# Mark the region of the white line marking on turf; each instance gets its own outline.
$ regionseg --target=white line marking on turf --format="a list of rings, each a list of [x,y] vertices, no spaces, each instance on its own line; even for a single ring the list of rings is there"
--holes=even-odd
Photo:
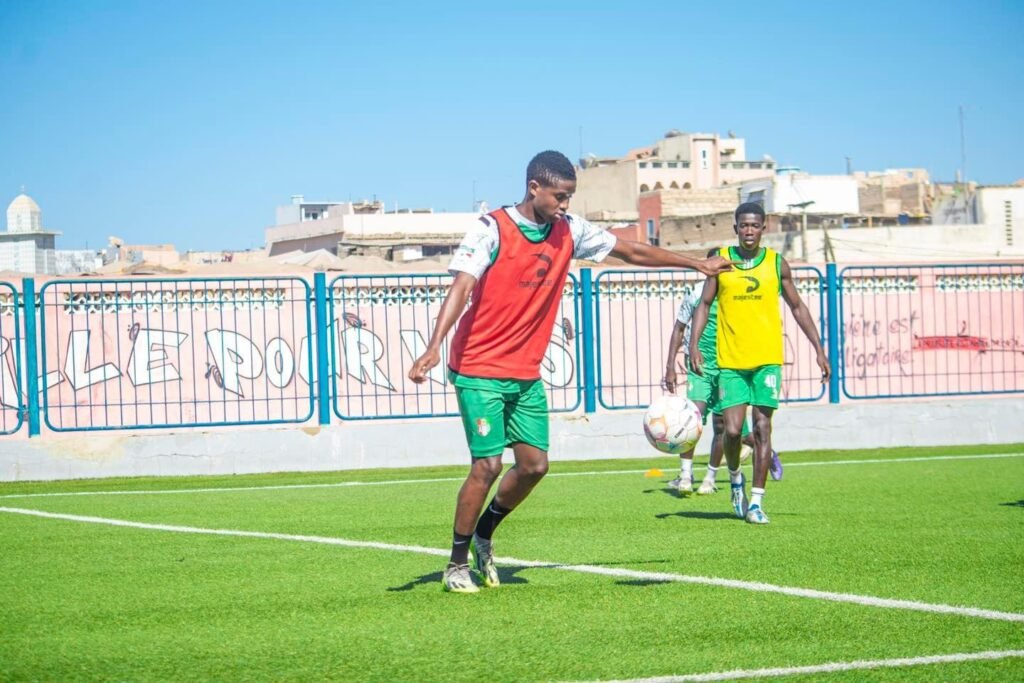
[[[463,482],[465,477],[454,477],[401,480],[363,481],[335,482],[331,483],[226,487],[147,490],[119,490],[10,494],[0,495],[0,500],[7,499],[90,496],[193,494],[210,493],[245,492],[300,489],[319,489],[373,486]],[[900,463],[936,461],[1016,458],[1024,457],[1023,453],[1009,453],[915,457],[907,458],[821,461],[785,463],[785,467]],[[646,473],[647,469],[636,470],[615,470],[549,473],[546,478],[615,475],[630,475]]]
[[[784,595],[891,609],[899,609],[1013,622],[1024,622],[1024,614],[983,609],[833,592],[730,579],[644,571],[588,565],[563,564],[501,557],[502,565],[532,568],[546,568],[637,580],[696,584]],[[0,512],[69,521],[169,532],[283,540],[392,551],[411,552],[446,557],[450,554],[448,550],[408,545],[402,545],[328,537],[144,523],[117,519],[46,512],[32,509],[0,507]]]
[[[828,673],[858,670],[905,667],[938,664],[996,660],[1008,658],[1024,657],[1024,650],[1009,650],[1007,651],[992,651],[878,660],[864,660],[795,667],[786,667],[744,670],[699,674],[677,675],[615,681],[607,681],[603,683],[681,683],[723,681],[744,679],[777,677],[806,674]]]

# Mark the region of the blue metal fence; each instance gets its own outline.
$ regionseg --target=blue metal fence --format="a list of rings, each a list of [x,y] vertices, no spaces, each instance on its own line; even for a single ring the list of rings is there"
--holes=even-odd
[[[20,303],[18,291],[12,283],[0,281],[0,435],[13,434],[21,428],[26,416],[22,382],[22,343],[20,325]]]
[[[704,276],[692,271],[666,270],[606,270],[596,277],[595,293],[598,402],[606,409],[625,409],[645,407],[662,391],[660,387],[667,361],[668,342],[680,303],[692,290],[703,288]],[[812,349],[801,333],[787,306],[784,306],[785,360],[782,400],[788,402],[818,401],[825,393]],[[825,340],[825,280],[817,267],[792,268],[796,287],[819,326],[821,338]],[[680,368],[679,377],[686,378],[680,361],[676,361]]]
[[[309,422],[330,423],[331,419],[366,420],[455,415],[458,405],[446,374],[445,356],[424,385],[414,385],[405,378],[412,361],[424,351],[451,279],[448,274],[344,275],[328,281],[318,273],[312,285],[297,277],[70,280],[48,281],[37,294],[34,279],[0,283],[0,436],[12,436],[28,425],[28,436],[51,432]],[[1024,263],[996,264],[861,266],[792,269],[797,288],[815,319],[835,369],[827,400],[1024,393]],[[702,285],[702,276],[687,271],[607,270],[596,275],[585,269],[566,284],[553,338],[542,368],[553,411],[640,408],[660,390],[668,340],[679,304],[687,291]],[[826,400],[811,348],[785,308],[784,401]]]
[[[447,340],[442,350],[441,362],[428,375],[428,381],[418,386],[405,378],[412,364],[425,350],[452,278],[449,274],[347,275],[337,277],[330,283],[329,294],[330,362],[335,414],[342,419],[381,419],[397,417],[426,417],[458,414],[456,397],[447,375]],[[571,275],[564,290],[552,340],[542,366],[542,377],[547,388],[549,404],[553,413],[578,409],[582,392],[579,369],[581,342],[579,332],[580,309],[579,281]]]
[[[1024,264],[849,266],[840,271],[840,300],[842,383],[843,394],[852,399],[962,395],[1024,392]]]
[[[53,280],[40,287],[39,329],[42,387],[42,411],[47,428],[54,431],[80,431],[305,422],[313,415],[313,365],[310,287],[303,279],[288,277],[173,279]]]

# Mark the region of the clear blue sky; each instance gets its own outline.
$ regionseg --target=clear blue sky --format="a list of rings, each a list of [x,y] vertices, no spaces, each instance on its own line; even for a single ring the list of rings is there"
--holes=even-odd
[[[662,2],[624,3],[519,1],[497,10],[482,2],[409,3],[0,0],[0,201],[5,207],[23,185],[42,206],[45,226],[65,232],[58,247],[103,246],[108,234],[143,243],[174,242],[181,250],[260,247],[276,206],[298,192],[310,199],[378,198],[392,205],[468,211],[475,196],[494,206],[521,198],[524,166],[534,152],[555,147],[575,160],[581,151],[609,157],[655,141],[670,129],[737,134],[746,139],[750,159],[766,155],[815,173],[844,173],[846,155],[858,170],[924,166],[939,180],[952,180],[960,163],[958,105],[966,105],[967,175],[985,184],[1011,183],[1024,175],[1024,48],[1024,2],[1001,2]]]

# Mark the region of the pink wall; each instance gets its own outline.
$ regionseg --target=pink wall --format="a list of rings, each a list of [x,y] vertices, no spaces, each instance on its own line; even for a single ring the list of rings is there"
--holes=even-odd
[[[46,340],[45,367],[38,368],[47,406],[47,424],[58,430],[203,423],[302,422],[312,419],[311,384],[316,385],[307,283],[302,279],[285,277],[192,282],[96,281],[78,280],[43,287],[41,330]],[[842,301],[846,393],[854,397],[952,393],[1024,391],[1024,263],[998,266],[855,268],[845,270]],[[450,279],[448,275],[343,277],[333,289],[332,364],[340,414],[349,417],[378,417],[456,412],[457,407],[442,364],[423,386],[406,381],[408,366],[424,349]],[[601,402],[612,407],[645,405],[659,390],[668,339],[679,303],[689,287],[700,286],[702,278],[689,271],[611,271],[597,271],[598,368],[602,381]],[[566,291],[542,371],[553,409],[573,408],[578,404],[580,324],[570,285]],[[783,395],[790,399],[824,400],[811,347],[784,306],[786,346]],[[25,389],[15,376],[14,317],[9,291],[0,291],[0,431],[9,431],[17,423],[17,404]],[[820,321],[820,298],[815,270],[794,270],[798,287],[814,319]]]

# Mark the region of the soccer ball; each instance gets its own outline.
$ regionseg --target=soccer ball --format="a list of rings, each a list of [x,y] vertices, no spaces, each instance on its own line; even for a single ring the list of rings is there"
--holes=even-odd
[[[696,405],[685,397],[666,394],[655,399],[649,406],[644,415],[644,431],[648,440],[655,449],[665,453],[678,454],[686,452],[695,446],[701,435],[703,427],[701,414]]]

